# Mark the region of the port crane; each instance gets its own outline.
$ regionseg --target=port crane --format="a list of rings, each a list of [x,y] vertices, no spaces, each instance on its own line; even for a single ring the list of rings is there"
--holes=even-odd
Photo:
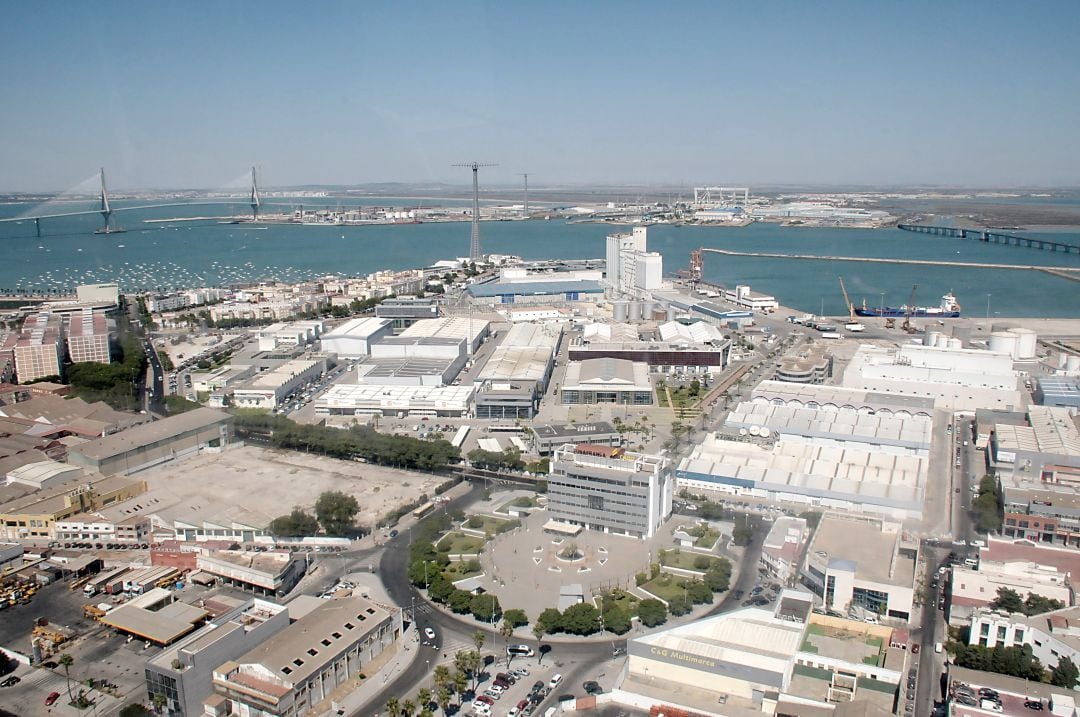
[[[838,277],[844,300],[844,305],[847,309],[850,321],[855,323],[856,317],[854,306],[850,300],[842,277]]]
[[[916,330],[910,321],[915,304],[916,292],[919,285],[914,283],[909,301],[905,308],[905,318],[901,328],[907,333],[911,334],[916,332]]]

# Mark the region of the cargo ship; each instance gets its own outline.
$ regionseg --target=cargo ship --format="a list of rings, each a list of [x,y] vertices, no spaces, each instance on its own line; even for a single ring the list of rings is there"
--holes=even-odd
[[[943,296],[939,307],[924,307],[918,306],[910,307],[910,317],[956,318],[960,317],[961,308],[954,295],[950,292]],[[867,307],[864,299],[862,308],[854,308],[856,316],[867,317],[902,318],[909,315],[909,307],[905,305],[898,307],[889,307],[877,308]]]

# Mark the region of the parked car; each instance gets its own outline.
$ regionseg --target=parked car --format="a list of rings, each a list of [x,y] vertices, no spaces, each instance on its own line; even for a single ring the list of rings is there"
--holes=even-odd
[[[21,680],[18,676],[12,675],[0,681],[0,687],[9,687],[14,685],[20,682]]]
[[[598,682],[589,680],[583,683],[583,688],[586,693],[592,695],[599,694],[603,691]]]
[[[60,693],[54,691],[47,696],[44,702],[45,706],[51,706],[60,698]]]

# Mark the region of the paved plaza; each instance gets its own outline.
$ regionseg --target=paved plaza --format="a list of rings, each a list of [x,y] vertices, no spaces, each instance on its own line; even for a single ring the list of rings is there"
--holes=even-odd
[[[684,516],[673,515],[653,539],[644,540],[583,530],[575,537],[561,537],[545,532],[542,526],[551,518],[545,509],[531,509],[531,515],[521,519],[522,526],[497,536],[486,544],[480,558],[483,575],[474,582],[484,589],[497,595],[503,609],[521,608],[532,620],[544,609],[559,606],[560,591],[578,585],[586,600],[608,587],[623,587],[643,597],[648,596],[635,590],[635,573],[648,570],[649,563],[656,559],[660,550],[677,548],[672,534],[680,525],[688,525],[695,521]],[[514,498],[533,495],[527,491],[504,491],[494,494],[490,500],[475,505],[468,513],[507,516],[496,512]],[[577,560],[565,560],[558,554],[573,543],[583,556]],[[730,558],[734,570],[738,568],[736,557],[719,550],[710,554]]]

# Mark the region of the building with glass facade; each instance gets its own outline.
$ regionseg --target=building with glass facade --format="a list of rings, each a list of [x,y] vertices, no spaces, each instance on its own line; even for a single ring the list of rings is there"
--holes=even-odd
[[[626,360],[607,358],[600,358],[568,363],[561,391],[563,405],[608,403],[624,405],[653,405],[653,392],[647,365]]]
[[[629,452],[619,448],[586,444],[560,446],[555,452],[548,481],[548,512],[553,520],[592,530],[641,538],[651,538],[671,512],[674,481],[667,459],[661,456]]]

